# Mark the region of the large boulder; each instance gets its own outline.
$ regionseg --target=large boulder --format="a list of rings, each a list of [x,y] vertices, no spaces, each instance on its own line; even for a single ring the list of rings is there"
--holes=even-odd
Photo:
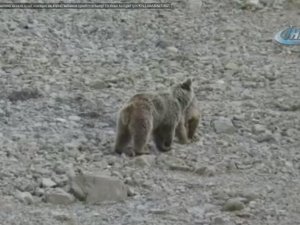
[[[85,201],[89,203],[99,203],[105,201],[121,201],[126,199],[128,190],[126,185],[121,181],[117,179],[106,176],[99,174],[81,172],[77,175],[71,179],[71,191],[74,195],[76,197],[80,200]]]

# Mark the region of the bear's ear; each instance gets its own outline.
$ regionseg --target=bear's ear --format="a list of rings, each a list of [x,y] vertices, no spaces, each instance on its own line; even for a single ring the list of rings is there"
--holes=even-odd
[[[192,81],[190,77],[189,79],[188,79],[181,84],[181,88],[187,90],[191,90]]]

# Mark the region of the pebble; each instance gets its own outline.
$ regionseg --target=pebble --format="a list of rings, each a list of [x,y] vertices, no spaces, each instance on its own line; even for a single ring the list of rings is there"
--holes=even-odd
[[[258,143],[267,142],[276,141],[276,139],[271,132],[267,130],[267,131],[257,136],[255,137],[257,138],[255,138]]]
[[[94,89],[100,89],[98,90],[102,89],[107,88],[108,85],[105,81],[101,80],[96,80],[90,83],[90,87]]]
[[[173,46],[170,46],[166,48],[167,50],[168,51],[172,53],[178,53],[178,49],[177,48]]]
[[[225,224],[225,220],[221,217],[216,217],[213,219],[213,223],[211,224],[217,225],[221,225]]]
[[[225,65],[225,69],[229,70],[233,70],[236,71],[240,70],[240,68],[237,64],[233,62],[230,62]]]
[[[137,194],[133,188],[132,187],[128,187],[127,195],[130,197],[137,195]]]
[[[42,187],[51,188],[55,186],[56,186],[56,184],[52,179],[48,178],[42,178],[42,179],[41,183]]]
[[[59,175],[67,173],[66,172],[66,167],[63,162],[57,162],[54,167],[53,169],[55,173]]]
[[[74,121],[80,121],[81,119],[81,117],[74,115],[72,115],[68,117],[69,120]]]
[[[235,211],[244,209],[245,205],[244,204],[241,200],[240,198],[232,198],[234,199],[229,199],[225,204],[223,208],[226,211]]]
[[[221,117],[219,118],[214,121],[213,122],[213,126],[215,130],[216,133],[224,133],[231,134],[235,132],[235,127],[234,127],[232,122],[231,119],[223,117]]]
[[[259,124],[255,124],[252,128],[252,133],[254,134],[258,134],[265,133],[267,130],[265,126]]]
[[[216,170],[214,166],[201,166],[203,167],[196,168],[195,173],[199,175],[200,175],[210,176],[208,177],[213,176],[216,174]]]
[[[72,217],[69,215],[63,212],[58,212],[54,211],[56,212],[51,212],[51,213],[53,217],[54,218],[59,221],[63,222],[72,220]]]
[[[55,118],[54,120],[57,122],[66,123],[68,121],[66,119],[60,118]]]

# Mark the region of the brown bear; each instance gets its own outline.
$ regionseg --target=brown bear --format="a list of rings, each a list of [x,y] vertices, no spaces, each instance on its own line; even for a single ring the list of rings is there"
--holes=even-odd
[[[132,156],[144,154],[148,154],[147,145],[152,135],[155,144],[158,150],[164,152],[171,150],[171,146],[176,132],[182,133],[182,134],[186,133],[185,126],[179,126],[183,119],[186,110],[194,98],[194,93],[191,79],[188,79],[182,83],[178,83],[171,87],[170,91],[166,92],[150,93],[142,93],[134,95],[119,112],[117,124],[117,135],[114,150],[117,153],[121,154],[132,139],[133,143],[133,148],[128,155]]]

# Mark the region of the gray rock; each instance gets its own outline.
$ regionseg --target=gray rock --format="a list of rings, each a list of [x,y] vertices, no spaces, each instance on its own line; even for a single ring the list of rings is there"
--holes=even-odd
[[[228,70],[239,71],[240,69],[240,68],[237,64],[233,62],[230,62],[225,65],[225,69]]]
[[[21,192],[17,190],[15,194],[15,197],[22,202],[28,204],[32,204],[34,200],[32,195],[30,194],[32,193],[26,192]]]
[[[53,212],[51,213],[53,217],[54,218],[59,221],[63,222],[70,221],[72,220],[72,216],[69,215],[63,212]]]
[[[243,202],[242,202],[240,198],[232,198],[234,199],[229,199],[224,205],[223,209],[226,211],[233,211],[242,210],[245,206]]]
[[[201,166],[203,167],[196,168],[195,171],[196,174],[204,176],[214,176],[216,172],[216,171],[215,167],[211,166]]]
[[[90,83],[90,87],[94,89],[103,89],[108,87],[110,85],[106,84],[108,83],[102,80],[96,80]]]
[[[264,128],[264,126],[259,124],[255,124],[252,128],[252,133],[254,134],[258,134],[265,133],[267,130],[265,126]]]
[[[250,192],[245,192],[241,193],[241,196],[245,199],[247,200],[244,202],[244,203],[248,204],[249,202],[254,201],[254,200],[259,198],[259,195],[257,193],[249,191]]]
[[[262,8],[262,6],[259,0],[240,0],[239,2],[242,9],[249,9],[253,10]]]
[[[127,195],[130,197],[133,196],[137,195],[137,194],[133,188],[132,187],[128,187]]]
[[[253,209],[257,208],[257,202],[256,201],[252,201],[250,202],[249,203],[249,207]]]
[[[74,177],[71,181],[71,190],[74,194],[79,200],[83,200],[89,203],[99,203],[105,201],[121,201],[126,199],[127,195],[127,188],[123,182],[117,179],[101,175],[101,174],[86,173],[82,172]]]
[[[42,187],[48,188],[52,188],[52,187],[56,186],[56,184],[53,180],[52,182],[52,179],[48,178],[42,178],[41,185],[42,183]]]
[[[55,173],[59,175],[64,174],[65,174],[67,169],[65,165],[61,162],[57,162],[54,167],[53,169]]]
[[[75,200],[74,196],[68,193],[62,189],[60,188],[54,188],[56,189],[51,189],[46,192],[45,194],[45,198],[46,202],[48,202],[54,204],[71,204]]]
[[[34,190],[34,195],[40,197],[44,195],[45,191],[45,189],[41,188],[36,188],[35,192]]]
[[[65,123],[68,121],[66,119],[60,118],[56,118],[54,119],[56,122]]]
[[[221,117],[217,119],[213,122],[213,126],[214,128],[216,133],[226,133],[231,134],[235,132],[235,127],[234,127],[232,122],[231,119],[223,117]]]
[[[202,1],[193,0],[189,0],[188,3],[189,11],[190,9],[191,13],[199,13],[202,7]]]
[[[168,52],[169,51],[171,53],[178,53],[178,49],[177,48],[173,46],[170,46],[166,48]]]
[[[260,2],[259,0],[246,0],[245,3],[247,5],[257,7],[259,6]]]
[[[221,217],[215,217],[213,220],[213,224],[216,225],[221,225],[226,224],[225,220]]]
[[[276,139],[271,132],[267,130],[267,131],[257,136],[255,137],[257,138],[255,138],[258,143],[265,142],[277,141],[276,140]]]
[[[69,120],[74,121],[80,121],[81,119],[81,117],[74,115],[72,115],[68,117]]]

